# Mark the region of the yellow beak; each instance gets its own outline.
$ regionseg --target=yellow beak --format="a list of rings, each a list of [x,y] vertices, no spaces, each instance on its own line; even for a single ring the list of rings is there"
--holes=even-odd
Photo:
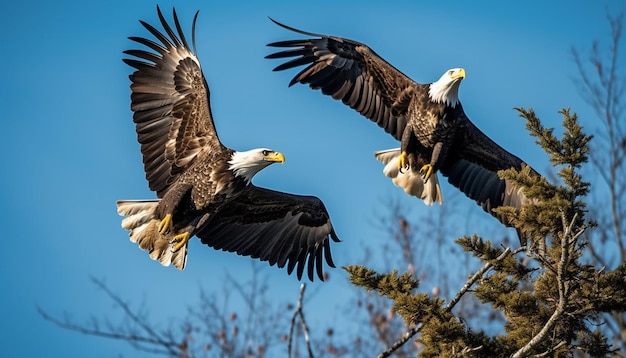
[[[283,163],[285,162],[285,158],[283,154],[279,152],[271,152],[264,156],[264,160],[272,162],[278,162]]]
[[[457,74],[456,73],[455,78],[460,78],[464,79],[466,77],[466,73],[464,69],[465,68],[459,68]]]

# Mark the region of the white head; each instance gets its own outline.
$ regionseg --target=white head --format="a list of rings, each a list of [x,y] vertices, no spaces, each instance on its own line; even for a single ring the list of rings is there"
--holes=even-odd
[[[244,178],[248,184],[249,184],[255,174],[256,174],[261,170],[271,164],[278,162],[284,163],[285,159],[283,154],[266,148],[255,149],[241,152],[237,151],[233,154],[229,162],[230,166],[229,169],[234,171],[235,176],[240,176]]]
[[[453,108],[458,104],[458,90],[462,79],[465,78],[465,70],[462,68],[455,68],[447,71],[441,76],[439,80],[431,84],[430,83],[429,96],[432,101],[438,103],[445,103]]]

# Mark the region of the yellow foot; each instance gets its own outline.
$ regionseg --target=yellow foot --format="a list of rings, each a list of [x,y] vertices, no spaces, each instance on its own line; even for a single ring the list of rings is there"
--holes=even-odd
[[[173,245],[171,249],[172,252],[176,252],[178,251],[189,241],[190,237],[190,233],[188,232],[183,232],[183,233],[175,235],[170,242]]]
[[[408,169],[409,167],[407,160],[407,153],[404,151],[402,151],[400,156],[398,158],[398,167],[401,173],[404,170]]]
[[[426,182],[427,182],[431,175],[432,175],[433,169],[432,165],[428,164],[426,164],[421,168],[420,173],[425,183]]]
[[[173,229],[172,219],[172,215],[171,214],[167,214],[164,219],[160,222],[158,229],[159,233],[163,235],[167,233]]]

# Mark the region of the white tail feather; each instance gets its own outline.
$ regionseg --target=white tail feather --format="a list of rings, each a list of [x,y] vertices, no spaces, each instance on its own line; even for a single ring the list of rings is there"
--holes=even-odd
[[[117,203],[118,215],[126,216],[122,221],[122,227],[127,230],[131,230],[138,229],[145,226],[151,219],[155,218],[155,213],[159,202],[155,200],[150,201],[118,201]],[[133,242],[137,242],[135,239]]]
[[[398,166],[398,159],[401,153],[400,148],[394,148],[375,152],[375,157],[385,165],[383,172],[387,177],[391,178],[395,185],[404,189],[407,194],[420,198],[426,205],[432,205],[435,201],[443,205],[443,199],[438,180],[437,173],[433,173],[426,184],[420,175],[412,170],[408,170],[404,172],[400,172]]]
[[[150,258],[159,261],[162,265],[167,266],[171,264],[182,271],[186,265],[187,251],[187,243],[178,251],[174,253],[171,249],[170,238],[158,232],[160,221],[156,216],[156,209],[159,203],[159,200],[121,200],[117,202],[118,215],[126,216],[122,221],[122,227],[130,232],[129,236],[131,241],[138,244],[141,249],[149,251]]]

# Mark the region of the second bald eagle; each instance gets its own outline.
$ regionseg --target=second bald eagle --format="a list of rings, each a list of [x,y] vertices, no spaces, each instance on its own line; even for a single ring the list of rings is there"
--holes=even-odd
[[[281,27],[314,38],[276,42],[267,45],[290,49],[268,55],[267,58],[294,58],[276,67],[277,71],[308,65],[293,78],[289,84],[302,83],[343,102],[380,126],[388,133],[401,142],[401,148],[375,152],[376,157],[385,164],[384,173],[409,194],[416,196],[429,205],[435,202],[443,203],[437,176],[438,171],[448,178],[449,182],[504,224],[510,226],[506,217],[494,213],[491,209],[503,206],[510,206],[519,210],[529,200],[520,188],[498,177],[497,171],[513,168],[520,170],[526,165],[521,159],[505,150],[480,131],[467,117],[458,98],[458,91],[461,80],[465,77],[465,70],[461,68],[451,69],[445,72],[438,81],[428,84],[420,84],[412,80],[383,59],[366,45],[349,39],[306,32],[292,28],[272,20]],[[535,176],[539,174],[530,169]]]

